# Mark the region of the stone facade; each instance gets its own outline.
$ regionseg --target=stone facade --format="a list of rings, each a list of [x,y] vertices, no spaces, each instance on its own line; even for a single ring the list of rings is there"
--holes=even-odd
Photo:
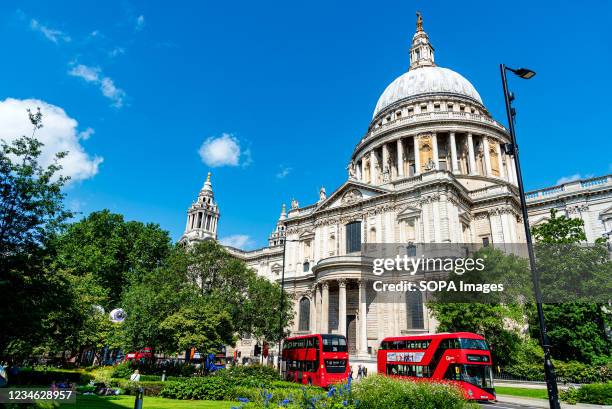
[[[346,182],[328,196],[322,187],[316,203],[302,207],[293,199],[289,212],[283,210],[267,247],[252,251],[227,248],[230,253],[243,260],[260,275],[279,282],[285,265],[285,290],[290,293],[296,315],[291,332],[295,334],[320,333],[346,334],[353,359],[370,363],[383,337],[401,334],[435,332],[436,324],[421,298],[398,303],[374,303],[377,295],[365,285],[371,268],[360,256],[360,245],[370,243],[472,243],[488,244],[525,242],[513,158],[505,153],[504,145],[510,142],[507,130],[492,118],[474,87],[459,73],[434,65],[434,50],[419,23],[410,52],[410,70],[396,79],[381,95],[366,134],[359,140],[351,155]],[[531,223],[543,222],[553,207],[584,220],[589,242],[612,230],[612,176],[605,176],[527,193]],[[244,356],[249,356],[254,341],[245,339],[238,346]],[[199,236],[187,229],[185,239]],[[193,220],[193,205],[188,220]]]

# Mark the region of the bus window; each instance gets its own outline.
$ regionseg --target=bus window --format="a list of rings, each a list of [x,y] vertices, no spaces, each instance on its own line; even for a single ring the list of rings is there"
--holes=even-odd
[[[486,341],[478,339],[472,339],[463,338],[459,339],[462,350],[463,349],[487,350],[489,349],[487,344]]]
[[[445,375],[445,379],[467,382],[481,388],[492,388],[493,384],[491,367],[487,365],[449,365],[449,366]]]
[[[322,335],[323,343],[323,352],[347,352],[347,347],[346,338],[342,336],[330,335]]]

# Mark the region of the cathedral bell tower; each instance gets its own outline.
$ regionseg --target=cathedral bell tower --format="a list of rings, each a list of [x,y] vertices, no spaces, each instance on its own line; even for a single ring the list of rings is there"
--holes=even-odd
[[[186,228],[180,242],[187,242],[210,239],[217,240],[217,232],[218,222],[220,214],[214,198],[211,181],[211,173],[209,172],[205,182],[199,194],[196,202],[194,202],[188,210],[188,214]]]
[[[283,245],[285,239],[286,233],[286,229],[285,222],[287,218],[286,206],[283,203],[280,216],[277,222],[276,228],[270,235],[268,239],[269,246],[271,247]]]
[[[435,66],[434,57],[434,49],[430,42],[427,34],[423,29],[423,23],[421,14],[417,12],[416,32],[413,37],[412,44],[410,51],[410,68],[411,70],[422,67],[431,67]]]

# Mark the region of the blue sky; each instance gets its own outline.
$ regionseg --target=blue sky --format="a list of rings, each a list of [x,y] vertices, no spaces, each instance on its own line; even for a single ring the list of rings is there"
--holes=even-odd
[[[554,184],[561,178],[612,173],[610,118],[611,2],[594,1],[577,6],[571,1],[530,2],[528,6],[512,8],[510,2],[472,1],[345,2],[161,2],[129,1],[107,2],[57,1],[1,2],[0,11],[0,45],[5,58],[0,78],[1,136],[8,137],[23,130],[16,112],[38,100],[50,113],[45,131],[49,146],[67,147],[76,153],[67,169],[75,179],[66,190],[68,206],[85,214],[106,207],[131,219],[158,223],[178,240],[185,226],[187,208],[195,198],[209,169],[213,171],[213,187],[222,212],[218,234],[249,247],[264,245],[282,206],[294,197],[303,205],[315,202],[321,185],[330,192],[346,180],[345,168],[354,146],[365,133],[377,99],[387,85],[407,69],[409,44],[415,28],[415,10],[423,12],[424,26],[435,48],[437,64],[458,71],[473,83],[493,116],[505,124],[498,64],[525,65],[538,72],[532,81],[511,80],[511,88],[517,93],[518,133],[527,188],[534,189]],[[203,143],[217,140],[217,145],[201,150]]]

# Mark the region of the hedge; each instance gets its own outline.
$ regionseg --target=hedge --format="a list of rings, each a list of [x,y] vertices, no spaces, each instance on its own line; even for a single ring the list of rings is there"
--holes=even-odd
[[[568,390],[559,392],[561,399],[571,404],[580,403],[584,403],[604,405],[612,405],[612,382],[608,382],[604,383],[596,383],[583,385],[579,388],[570,387]]]

